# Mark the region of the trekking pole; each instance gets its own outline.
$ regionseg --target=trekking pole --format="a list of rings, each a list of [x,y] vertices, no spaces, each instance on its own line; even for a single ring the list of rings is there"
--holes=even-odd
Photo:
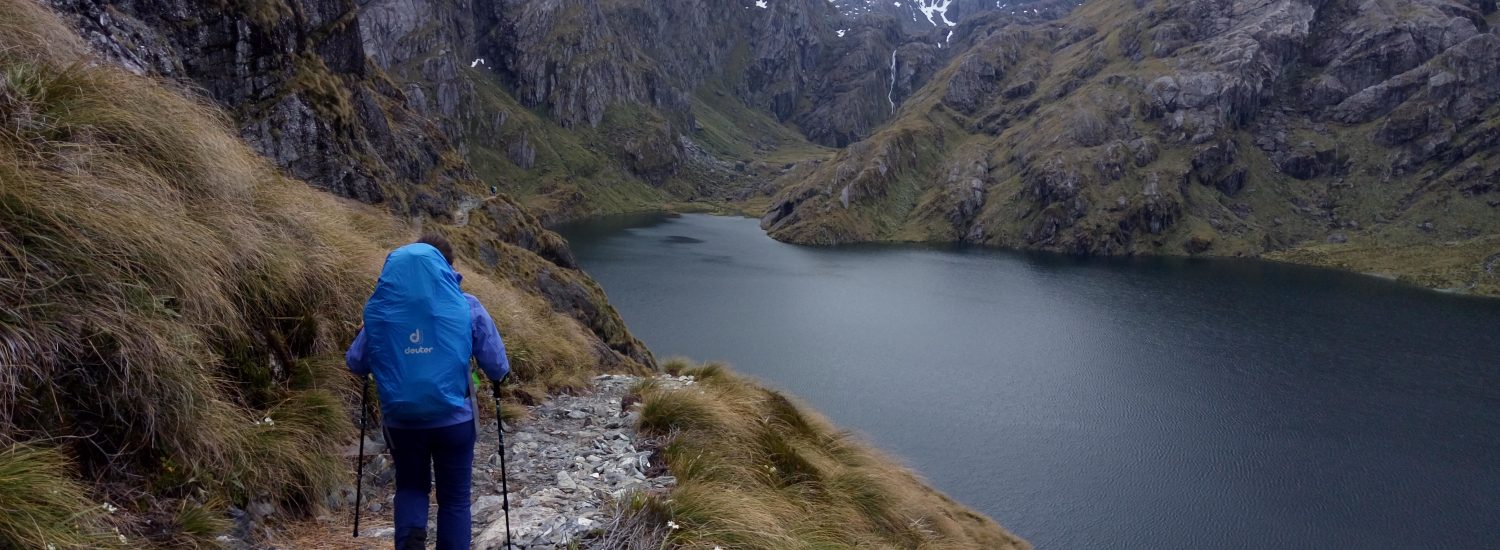
[[[500,456],[500,464],[502,475],[502,507],[504,515],[506,534],[506,546],[508,550],[512,548],[511,533],[509,522],[508,492],[504,437],[503,422],[501,414],[500,384],[504,381],[504,377],[499,381],[494,382],[494,396],[497,420],[497,429],[499,441],[498,452]]]
[[[352,538],[359,537],[359,529],[362,494],[362,477],[366,420],[366,408],[369,386],[367,377],[361,377],[362,387],[360,410],[361,411],[360,424],[359,457],[356,481],[356,500],[354,508],[354,521]]]

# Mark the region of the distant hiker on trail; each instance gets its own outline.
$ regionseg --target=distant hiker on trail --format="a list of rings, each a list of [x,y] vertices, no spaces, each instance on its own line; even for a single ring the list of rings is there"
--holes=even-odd
[[[460,291],[461,276],[453,269],[451,247],[444,237],[431,235],[389,253],[376,287],[364,310],[364,325],[345,356],[349,370],[360,376],[374,375],[390,452],[394,462],[396,489],[394,504],[395,547],[399,550],[425,548],[429,502],[428,495],[435,474],[438,508],[436,544],[438,549],[469,549],[471,540],[470,488],[476,433],[474,390],[470,374],[470,357],[476,359],[498,396],[500,383],[510,371],[502,340],[491,317],[476,298]]]

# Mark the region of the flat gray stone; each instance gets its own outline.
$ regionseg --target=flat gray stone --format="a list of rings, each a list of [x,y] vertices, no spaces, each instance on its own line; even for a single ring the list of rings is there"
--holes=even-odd
[[[556,475],[557,486],[565,492],[574,492],[577,488],[577,484],[566,471],[559,471]]]

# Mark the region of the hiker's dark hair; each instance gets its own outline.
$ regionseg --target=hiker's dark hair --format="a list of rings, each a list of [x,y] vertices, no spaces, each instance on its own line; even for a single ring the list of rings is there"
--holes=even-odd
[[[454,258],[451,245],[447,239],[440,234],[434,233],[424,233],[415,243],[427,244],[434,247],[440,252],[450,265],[454,263]]]

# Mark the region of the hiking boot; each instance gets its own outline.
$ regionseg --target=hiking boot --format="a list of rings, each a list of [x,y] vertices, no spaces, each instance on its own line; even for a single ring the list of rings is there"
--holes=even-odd
[[[403,533],[398,533],[396,539],[396,550],[426,550],[427,532],[425,528],[406,528]]]

